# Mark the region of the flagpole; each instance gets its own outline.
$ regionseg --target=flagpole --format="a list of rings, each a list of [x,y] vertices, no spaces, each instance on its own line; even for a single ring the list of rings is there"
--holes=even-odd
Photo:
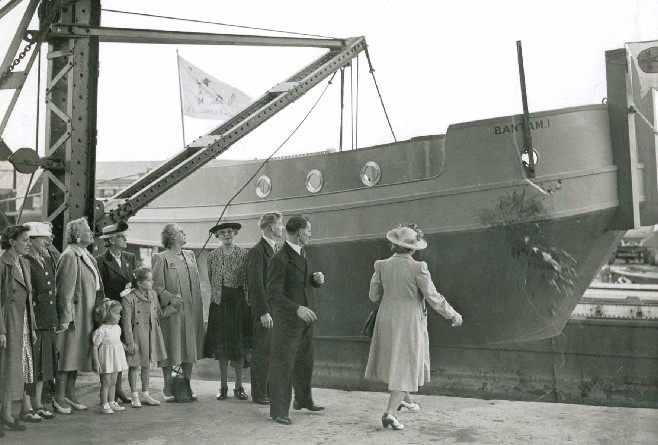
[[[176,49],[177,61],[178,70],[179,90],[180,113],[182,130],[183,143],[183,147],[187,146],[186,145],[184,119],[183,101],[182,94],[182,86],[180,72],[180,57],[179,59],[178,49]]]

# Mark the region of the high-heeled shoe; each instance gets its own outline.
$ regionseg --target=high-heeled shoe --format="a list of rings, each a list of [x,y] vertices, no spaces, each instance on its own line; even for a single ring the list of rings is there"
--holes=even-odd
[[[77,403],[71,400],[70,398],[66,397],[65,396],[65,400],[70,406],[71,407],[76,410],[87,410],[88,408],[87,406],[80,403]]]
[[[416,412],[420,411],[421,409],[420,405],[414,402],[408,403],[404,401],[403,400],[397,409],[397,411],[400,411],[403,407],[409,410],[409,411]]]
[[[56,399],[53,398],[53,402],[52,400],[54,410],[58,413],[61,414],[71,414],[72,412],[71,407],[67,406],[65,408],[59,405]]]
[[[395,430],[402,430],[404,429],[404,425],[395,417],[389,414],[384,414],[382,417],[382,424],[384,428],[388,428],[388,426],[390,426]]]

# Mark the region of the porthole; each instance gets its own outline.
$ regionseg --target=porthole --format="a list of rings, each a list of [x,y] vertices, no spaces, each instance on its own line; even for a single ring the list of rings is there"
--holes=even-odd
[[[522,153],[521,159],[524,166],[528,166],[529,164],[529,159],[528,152],[526,151]],[[533,161],[534,165],[538,164],[540,160],[538,152],[533,149]]]
[[[323,183],[323,177],[322,173],[318,170],[315,169],[310,171],[307,175],[305,183],[308,191],[312,193],[316,193],[322,189]]]
[[[643,72],[648,73],[658,73],[658,47],[650,47],[640,52],[637,57],[637,61],[638,65]]]
[[[380,181],[381,177],[381,170],[378,164],[373,161],[368,161],[363,167],[360,174],[361,180],[365,185],[371,187],[375,185]]]
[[[257,179],[256,186],[256,192],[259,197],[264,198],[270,195],[272,189],[270,177],[263,175]]]

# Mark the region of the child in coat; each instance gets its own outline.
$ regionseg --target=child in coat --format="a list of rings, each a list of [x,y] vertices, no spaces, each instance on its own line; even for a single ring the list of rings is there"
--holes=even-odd
[[[112,414],[116,411],[126,410],[116,402],[115,397],[116,380],[118,372],[122,372],[128,368],[123,344],[120,339],[121,331],[119,324],[122,308],[120,303],[106,298],[95,310],[96,321],[102,325],[92,334],[92,360],[94,369],[100,374],[101,386],[101,398],[102,410],[104,414]]]
[[[163,360],[167,358],[163,337],[160,326],[160,319],[167,317],[179,310],[170,305],[162,309],[159,302],[157,293],[153,289],[153,279],[151,270],[145,266],[134,271],[131,290],[122,298],[123,308],[122,314],[125,337],[127,357],[129,368],[129,381],[131,392],[131,406],[137,409],[143,405],[158,406],[160,402],[151,397],[149,391],[149,367],[151,362]],[[141,367],[141,396],[137,391],[137,374]]]

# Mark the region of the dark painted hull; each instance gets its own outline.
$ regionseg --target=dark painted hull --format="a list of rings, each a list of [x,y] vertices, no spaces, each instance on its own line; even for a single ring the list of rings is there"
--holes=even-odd
[[[612,212],[600,212],[577,217],[542,222],[543,229],[550,234],[554,247],[567,249],[576,262],[575,271],[580,278],[570,292],[560,293],[548,283],[545,275],[527,266],[523,258],[512,256],[513,247],[508,228],[499,227],[447,234],[427,235],[429,248],[415,257],[426,262],[438,289],[463,316],[466,321],[460,329],[452,328],[449,322],[430,310],[429,322],[430,342],[435,345],[479,345],[539,339],[559,334],[588,285],[619,240],[619,233],[604,230]],[[371,307],[367,294],[374,261],[389,256],[388,243],[382,240],[363,241],[312,246],[307,249],[318,270],[323,270],[328,279],[316,296],[319,317],[315,330],[317,336],[358,336]]]

